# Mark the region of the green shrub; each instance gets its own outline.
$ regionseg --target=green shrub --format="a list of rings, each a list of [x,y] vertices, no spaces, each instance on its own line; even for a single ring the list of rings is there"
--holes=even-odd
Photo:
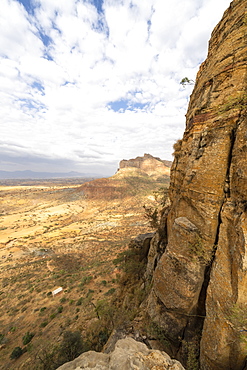
[[[66,362],[71,361],[77,357],[83,352],[84,348],[82,337],[80,332],[79,331],[75,332],[67,331],[63,333],[63,339],[61,343],[59,353],[60,351],[60,355],[63,360],[63,362]]]
[[[112,288],[108,290],[104,295],[109,296],[113,294],[116,290],[115,288]]]
[[[48,321],[45,321],[41,323],[40,326],[42,328],[48,325]]]
[[[85,276],[81,279],[81,283],[79,285],[80,288],[84,288],[85,285],[89,283],[90,283],[90,281],[94,278],[91,276]]]
[[[5,342],[5,338],[4,334],[0,333],[0,344],[3,344]]]
[[[57,312],[58,313],[62,313],[63,309],[63,306],[62,305],[58,307]]]
[[[158,208],[154,207],[149,207],[144,205],[143,207],[145,211],[145,217],[149,222],[150,226],[154,229],[158,229],[159,225],[159,213]]]
[[[77,306],[82,305],[83,299],[83,297],[81,297],[77,300],[76,305]]]
[[[34,333],[30,333],[29,331],[23,336],[22,341],[24,346],[25,345],[29,343],[32,339],[34,337]]]
[[[24,353],[22,348],[20,347],[15,347],[10,356],[10,359],[16,359],[18,358]]]
[[[143,272],[145,268],[146,264],[146,259],[143,257],[142,252],[143,252],[141,248],[139,249],[135,248],[132,248],[120,253],[118,257],[112,262],[124,271],[125,275],[121,277],[121,284],[125,285],[124,280],[128,281],[132,280],[139,279],[143,276]]]
[[[51,320],[55,318],[57,316],[57,312],[53,312],[50,316],[50,318]]]

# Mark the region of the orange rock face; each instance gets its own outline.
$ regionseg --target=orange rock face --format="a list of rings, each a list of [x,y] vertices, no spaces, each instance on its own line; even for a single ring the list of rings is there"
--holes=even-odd
[[[176,149],[175,158],[171,170],[171,180],[170,191],[171,207],[166,220],[168,241],[165,251],[159,260],[155,269],[153,290],[149,298],[149,314],[164,330],[168,338],[173,341],[177,356],[183,357],[185,352],[184,343],[200,343],[200,370],[243,370],[246,357],[246,335],[240,333],[247,333],[238,320],[236,313],[246,312],[247,321],[247,108],[247,0],[234,0],[224,14],[223,18],[213,32],[209,45],[208,57],[199,70],[186,117],[186,128],[183,139]],[[235,312],[234,320],[231,312]]]

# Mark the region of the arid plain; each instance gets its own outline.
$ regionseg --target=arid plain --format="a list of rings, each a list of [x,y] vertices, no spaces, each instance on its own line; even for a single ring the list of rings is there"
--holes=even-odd
[[[92,323],[97,320],[95,308],[99,300],[108,299],[116,291],[121,270],[113,262],[120,253],[128,248],[128,242],[139,234],[152,231],[146,218],[143,205],[156,207],[159,189],[168,185],[169,177],[165,176],[157,178],[135,169],[123,169],[111,178],[90,181],[83,179],[1,182],[0,189],[0,270],[1,275],[0,296],[0,347],[1,369],[33,369],[41,352],[58,342],[64,330],[79,331],[83,334]],[[23,347],[22,338],[28,332],[34,334],[32,341],[26,346],[27,352],[15,361],[9,359],[14,347]],[[64,289],[60,295],[53,297],[51,292],[60,286]]]

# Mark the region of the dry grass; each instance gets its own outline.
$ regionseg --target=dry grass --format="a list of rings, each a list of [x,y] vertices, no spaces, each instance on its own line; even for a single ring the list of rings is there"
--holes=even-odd
[[[127,179],[124,184],[130,187],[125,198],[104,201],[104,199],[90,200],[84,198],[78,186],[71,184],[51,184],[28,186],[1,186],[0,191],[1,202],[0,219],[0,269],[1,273],[0,290],[0,350],[1,362],[0,369],[33,369],[37,353],[61,341],[63,333],[67,330],[74,332],[78,330],[83,334],[87,332],[88,328],[99,319],[95,308],[100,300],[109,301],[117,287],[120,271],[112,262],[120,252],[126,250],[129,240],[139,234],[151,231],[144,216],[143,204],[152,204],[152,193],[163,184],[148,181],[148,192],[145,188],[145,180],[141,182],[140,193],[136,192],[137,180]],[[34,337],[26,346],[27,351],[15,361],[9,358],[15,347],[23,347],[22,339],[26,332],[34,333]],[[63,293],[53,298],[52,291],[59,286],[63,286]],[[135,196],[130,196],[133,192],[131,186],[135,186]]]

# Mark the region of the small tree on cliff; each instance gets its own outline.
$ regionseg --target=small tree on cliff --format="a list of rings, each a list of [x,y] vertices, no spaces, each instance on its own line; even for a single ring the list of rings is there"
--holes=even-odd
[[[187,78],[189,77],[184,77],[180,82],[180,84],[184,87],[187,85],[194,85],[195,81],[194,83],[194,80]]]

